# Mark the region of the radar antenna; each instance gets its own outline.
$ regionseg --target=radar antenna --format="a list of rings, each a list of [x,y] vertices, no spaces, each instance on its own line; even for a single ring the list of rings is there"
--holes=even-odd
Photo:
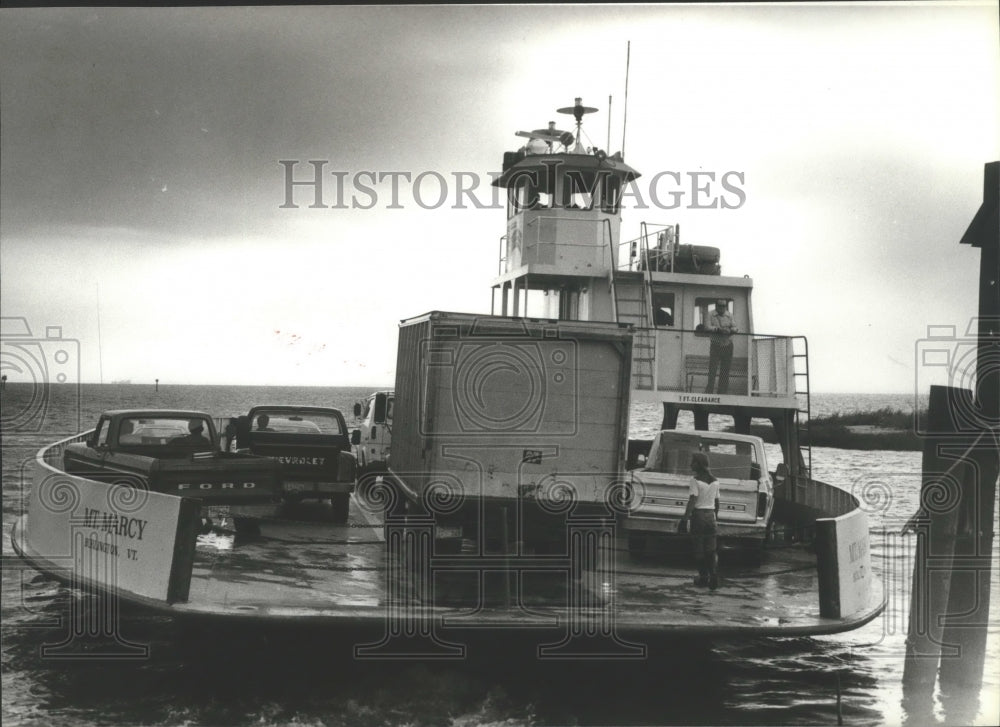
[[[573,153],[582,153],[583,149],[581,142],[581,132],[583,115],[597,112],[598,108],[583,106],[581,97],[575,97],[575,106],[569,107],[558,108],[556,112],[573,115],[576,121],[576,134],[575,138],[576,142]]]
[[[537,129],[531,132],[519,131],[515,133],[516,136],[528,138],[530,140],[538,139],[547,143],[551,152],[553,143],[559,143],[568,149],[570,144],[574,142],[574,137],[571,132],[555,129],[555,121],[550,121],[547,129]]]

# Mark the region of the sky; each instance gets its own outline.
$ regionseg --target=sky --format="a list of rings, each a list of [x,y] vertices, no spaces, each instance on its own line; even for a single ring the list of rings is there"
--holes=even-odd
[[[685,242],[718,246],[725,274],[753,277],[756,331],[809,337],[811,389],[818,392],[911,392],[935,373],[919,363],[929,325],[956,331],[958,347],[977,308],[979,251],[957,244],[982,201],[983,164],[1000,158],[998,3],[945,3],[599,6],[56,8],[0,10],[0,304],[4,318],[24,319],[35,340],[62,335],[84,381],[180,384],[392,386],[399,321],[434,309],[488,313],[506,212],[492,202],[489,177],[522,141],[513,132],[543,127],[577,97],[600,110],[585,122],[586,143],[619,152],[643,175],[636,185],[644,205],[626,203],[621,234],[636,237],[641,223],[680,223]],[[706,208],[689,184],[693,173],[741,173],[743,198],[735,208]],[[315,206],[315,187],[285,184],[314,178],[310,160],[322,162],[322,207]],[[659,206],[649,198],[649,180],[665,170],[679,174],[680,187],[660,175]]]

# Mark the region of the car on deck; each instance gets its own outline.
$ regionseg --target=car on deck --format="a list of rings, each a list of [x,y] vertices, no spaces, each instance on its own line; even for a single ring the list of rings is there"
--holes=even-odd
[[[295,504],[305,500],[330,500],[329,516],[333,522],[344,523],[348,518],[350,497],[355,485],[356,463],[346,422],[340,410],[330,407],[283,405],[259,405],[235,420],[237,451],[273,458],[279,465],[283,484],[283,497],[287,503]]]
[[[628,471],[628,480],[631,496],[627,515],[621,521],[627,533],[630,553],[641,553],[652,537],[678,537],[678,525],[685,512],[689,496],[689,486],[692,476],[691,455],[699,451],[709,456],[709,468],[719,481],[718,535],[720,548],[737,549],[759,554],[767,539],[774,506],[774,491],[762,439],[756,436],[721,432],[664,430],[655,435],[643,466]]]
[[[63,453],[64,467],[67,473],[114,484],[123,484],[151,491],[201,500],[203,517],[210,522],[213,517],[232,517],[239,531],[245,523],[276,514],[281,501],[282,488],[280,467],[271,459],[250,454],[223,452],[212,418],[203,412],[180,410],[146,410],[131,409],[106,411],[100,416],[94,430],[85,441],[67,445]]]

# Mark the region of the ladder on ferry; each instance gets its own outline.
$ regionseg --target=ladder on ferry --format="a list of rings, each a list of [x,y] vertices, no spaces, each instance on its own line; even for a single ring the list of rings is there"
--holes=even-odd
[[[812,477],[811,454],[811,440],[809,434],[809,427],[811,416],[811,405],[809,387],[808,343],[804,335],[791,338],[792,352],[791,356],[793,368],[792,372],[794,387],[794,393],[797,403],[795,425],[798,432],[799,448],[804,455],[807,471]]]
[[[652,282],[647,265],[639,284],[625,285],[624,279],[620,280],[616,273],[617,265],[617,253],[608,225],[607,236],[611,258],[609,277],[609,284],[615,321],[621,324],[627,324],[633,326],[632,389],[653,390],[655,385],[654,373],[655,361],[655,331],[652,326],[652,306],[650,294]],[[639,241],[640,248],[639,252],[640,260],[646,259],[645,223],[642,223],[642,235]]]

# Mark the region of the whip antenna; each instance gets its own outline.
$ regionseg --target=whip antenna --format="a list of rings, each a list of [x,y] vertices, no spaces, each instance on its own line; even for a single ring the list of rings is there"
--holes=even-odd
[[[623,159],[625,154],[625,135],[627,123],[628,84],[630,60],[630,41],[628,41],[627,48],[626,73],[625,78],[624,107],[622,141],[622,149],[621,151]]]
[[[612,104],[612,95],[609,95],[608,106],[608,122],[607,139],[607,143],[605,149],[610,151],[611,143],[610,139],[611,133]]]
[[[99,283],[96,283],[96,289],[97,319],[99,364],[99,375],[100,383],[103,384],[103,357],[101,335],[100,306],[100,290]]]

